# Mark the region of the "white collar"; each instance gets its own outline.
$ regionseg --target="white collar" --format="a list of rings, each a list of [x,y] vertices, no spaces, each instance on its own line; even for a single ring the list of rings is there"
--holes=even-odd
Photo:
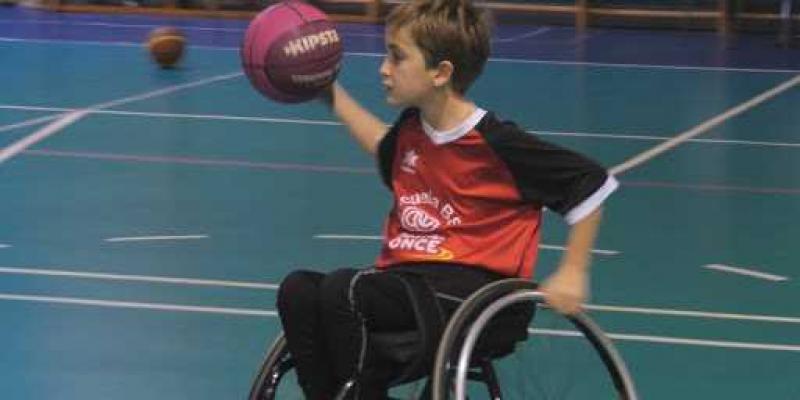
[[[442,145],[456,140],[467,134],[469,132],[478,124],[485,115],[487,111],[476,106],[476,109],[459,125],[451,129],[444,131],[439,131],[437,130],[429,124],[420,116],[423,129],[425,132],[436,145]]]

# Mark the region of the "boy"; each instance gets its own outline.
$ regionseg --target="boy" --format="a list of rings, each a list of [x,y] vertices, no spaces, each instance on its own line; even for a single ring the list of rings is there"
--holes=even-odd
[[[507,277],[531,278],[537,251],[543,206],[563,215],[572,226],[566,250],[558,269],[541,285],[549,303],[561,313],[576,313],[587,295],[589,254],[600,218],[600,205],[618,184],[601,166],[578,154],[544,142],[480,108],[465,97],[468,87],[480,74],[490,52],[490,32],[486,17],[467,0],[413,0],[394,9],[387,19],[387,55],[379,69],[389,105],[405,109],[388,132],[384,123],[360,106],[340,85],[334,84],[329,94],[332,108],[365,151],[376,156],[383,181],[393,191],[394,201],[384,229],[382,249],[374,269],[335,271],[327,275],[309,271],[294,271],[282,283],[278,295],[278,307],[289,349],[296,362],[299,382],[308,399],[332,399],[345,381],[358,379],[353,399],[385,399],[390,373],[373,364],[366,332],[412,330],[415,325],[414,311],[398,277],[409,273],[424,277],[435,292],[445,316],[450,315],[464,298],[485,284]]]

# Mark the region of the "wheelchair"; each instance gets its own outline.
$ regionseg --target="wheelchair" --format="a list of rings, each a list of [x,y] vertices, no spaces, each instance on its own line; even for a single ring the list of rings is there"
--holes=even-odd
[[[513,398],[534,399],[601,399],[638,400],[633,380],[622,358],[604,332],[586,315],[563,316],[550,310],[547,317],[543,296],[532,281],[510,278],[493,282],[481,288],[464,301],[451,316],[438,342],[426,339],[423,331],[367,334],[379,357],[400,367],[391,387],[426,381],[422,391],[415,390],[410,398],[436,400],[482,398],[497,400]],[[520,344],[529,342],[535,345],[526,351],[532,359],[517,365],[510,375],[524,375],[524,381],[544,375],[567,374],[559,369],[564,360],[569,358],[573,348],[580,347],[586,363],[578,363],[577,370],[565,370],[578,377],[573,382],[583,385],[590,380],[591,387],[576,390],[571,383],[561,383],[563,376],[553,379],[565,388],[550,392],[537,386],[534,394],[527,392],[521,393],[505,388],[512,382],[501,383],[495,364],[522,352]],[[251,388],[249,400],[285,400],[279,388],[294,365],[284,337],[280,334],[268,351]],[[571,329],[549,329],[540,327],[548,319],[562,322]],[[344,399],[353,382],[347,382],[335,399]],[[542,344],[554,336],[559,345]],[[553,352],[549,360],[543,355],[548,351]]]

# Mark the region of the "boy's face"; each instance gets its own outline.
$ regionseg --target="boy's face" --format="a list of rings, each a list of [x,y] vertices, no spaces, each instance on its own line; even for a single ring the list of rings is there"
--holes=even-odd
[[[380,68],[380,74],[387,96],[387,101],[390,105],[400,107],[418,106],[434,89],[433,80],[436,70],[427,68],[422,52],[412,39],[408,28],[386,29],[386,46],[387,54]]]

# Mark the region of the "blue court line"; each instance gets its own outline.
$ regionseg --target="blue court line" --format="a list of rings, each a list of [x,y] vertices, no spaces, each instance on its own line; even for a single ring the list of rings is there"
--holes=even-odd
[[[584,61],[554,60],[517,58],[490,57],[487,62],[494,63],[508,63],[554,65],[585,67],[652,69],[699,71],[736,72],[747,73],[772,73],[787,74],[800,73],[800,68],[756,68],[713,66],[705,66],[635,63],[623,63]],[[5,37],[0,37],[0,42],[32,43],[37,44],[111,46],[142,48],[142,44],[138,42],[112,41],[72,40],[52,39],[36,39]],[[241,48],[230,46],[191,45],[187,47],[205,50],[212,50],[238,52]],[[383,58],[387,54],[379,52],[345,51],[345,56],[377,58]]]
[[[570,27],[552,27],[553,32],[532,42],[520,41],[499,42],[492,52],[499,58],[616,64],[678,65],[700,67],[725,67],[747,69],[771,69],[794,70],[800,69],[800,52],[779,47],[772,36],[739,34],[734,38],[726,41],[718,37],[715,32],[704,31],[600,29],[592,28],[588,35],[580,35]],[[49,30],[47,25],[25,24],[26,20],[51,19],[64,23],[150,25],[173,25],[187,29],[189,42],[205,46],[238,47],[242,39],[240,30],[247,26],[248,21],[156,17],[152,16],[77,14],[55,14],[45,11],[0,8],[0,19],[20,21],[14,24],[0,24],[0,36],[21,38],[50,39],[65,39],[136,42],[141,43],[146,39],[140,29],[130,29],[110,34],[108,26],[65,26]],[[344,43],[347,51],[357,52],[383,51],[383,41],[371,36],[382,31],[382,26],[366,24],[338,24],[343,34],[364,35],[368,37],[354,37]],[[518,36],[542,27],[540,25],[499,25],[496,30],[498,39]],[[224,30],[216,33],[211,29]]]
[[[118,162],[186,165],[212,167],[241,168],[273,170],[290,171],[371,175],[378,174],[374,167],[360,167],[289,163],[277,163],[227,159],[215,159],[191,157],[158,156],[134,154],[66,151],[45,149],[25,150],[21,155],[40,157],[53,157],[89,159]],[[681,182],[661,181],[645,181],[624,179],[619,181],[623,187],[642,188],[656,188],[739,193],[770,195],[788,195],[793,196],[800,195],[800,188],[786,187],[759,187],[710,183],[694,184]]]
[[[255,161],[226,159],[215,159],[192,157],[160,156],[129,154],[111,153],[66,151],[41,149],[23,151],[23,154],[31,156],[78,158],[120,162],[139,163],[180,164],[184,165],[230,167],[290,171],[355,174],[370,175],[378,174],[375,168],[370,168],[292,163],[259,162]]]
[[[533,31],[513,36],[506,38],[498,38],[493,40],[494,43],[503,43],[519,41],[519,40],[526,39],[544,34],[549,32],[553,28],[547,27],[543,27]]]
[[[163,26],[163,23],[141,23],[137,24],[113,22],[89,21],[70,21],[47,19],[32,19],[28,20],[10,19],[0,19],[0,24],[33,25],[53,25],[75,27],[95,27],[129,29],[142,29],[151,30]],[[201,26],[185,24],[177,25],[182,31],[218,32],[243,34],[247,28],[246,24],[235,27]],[[491,40],[494,42],[501,43],[518,41],[541,35],[550,31],[555,28],[546,26],[532,31],[516,34],[506,37],[498,37]],[[339,35],[344,38],[351,37],[359,37],[384,38],[385,34],[383,30],[376,32],[361,32],[356,30],[348,29],[348,25],[344,25],[339,28]]]

